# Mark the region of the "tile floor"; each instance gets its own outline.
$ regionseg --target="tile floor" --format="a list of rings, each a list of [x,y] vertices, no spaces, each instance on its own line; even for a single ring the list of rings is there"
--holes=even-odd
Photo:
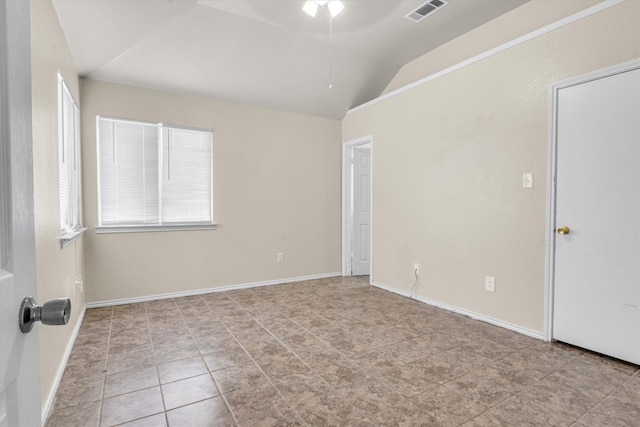
[[[625,364],[562,344],[549,344],[377,289],[357,278],[335,278],[88,310],[59,388],[47,426],[309,426],[523,426],[527,425],[578,426],[640,426],[640,374],[637,366]]]

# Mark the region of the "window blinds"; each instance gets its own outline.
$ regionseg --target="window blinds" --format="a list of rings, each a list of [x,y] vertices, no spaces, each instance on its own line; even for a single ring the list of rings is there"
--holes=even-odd
[[[79,110],[61,76],[58,76],[59,82],[58,138],[59,144],[59,179],[60,201],[60,221],[62,233],[74,231],[80,227],[80,214],[79,210],[80,196],[80,172],[79,168],[80,136],[80,127]]]
[[[212,158],[212,133],[207,131],[191,130],[154,124],[111,119],[100,117],[98,121],[100,226],[148,226],[206,224],[212,224],[212,201],[211,180]]]
[[[212,134],[207,132],[165,127],[162,148],[163,167],[162,176],[162,223],[199,222],[211,220],[211,160]]]

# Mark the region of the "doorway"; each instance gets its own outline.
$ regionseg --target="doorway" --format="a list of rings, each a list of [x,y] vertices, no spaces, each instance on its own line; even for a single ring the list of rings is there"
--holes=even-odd
[[[372,183],[373,136],[363,138],[343,143],[342,157],[343,169],[342,177],[343,187],[343,219],[342,224],[343,236],[342,251],[343,255],[342,270],[343,276],[368,276],[371,281],[372,261]]]
[[[640,365],[640,60],[559,83],[552,87],[553,117],[552,162],[555,166],[551,176],[552,189],[549,236],[550,250],[550,283],[549,338],[565,342]]]

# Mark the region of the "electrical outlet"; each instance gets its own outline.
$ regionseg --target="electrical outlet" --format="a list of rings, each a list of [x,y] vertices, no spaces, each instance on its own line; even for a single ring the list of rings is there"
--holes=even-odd
[[[282,252],[278,252],[280,253],[277,253],[277,262],[279,263],[283,263],[284,261],[284,254]]]
[[[420,264],[418,263],[414,263],[414,273],[415,275],[419,275],[420,273]]]
[[[84,291],[84,285],[81,274],[80,276],[79,274],[77,277],[76,275],[75,284],[76,292],[79,293],[83,293]]]
[[[485,279],[485,290],[489,292],[495,292],[495,277],[486,276]]]

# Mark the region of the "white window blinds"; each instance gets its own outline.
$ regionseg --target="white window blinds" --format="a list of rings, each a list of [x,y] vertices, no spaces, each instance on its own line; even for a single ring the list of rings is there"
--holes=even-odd
[[[162,176],[162,223],[168,223],[211,221],[211,159],[212,133],[206,132],[165,127],[163,131],[162,158],[164,158]]]
[[[112,119],[98,117],[100,227],[129,226],[147,226],[212,224],[212,132],[171,127],[163,125]]]
[[[58,116],[59,167],[60,213],[61,234],[75,231],[80,228],[80,161],[79,157],[80,149],[80,128],[79,109],[60,75],[58,75],[58,97],[59,101]]]

